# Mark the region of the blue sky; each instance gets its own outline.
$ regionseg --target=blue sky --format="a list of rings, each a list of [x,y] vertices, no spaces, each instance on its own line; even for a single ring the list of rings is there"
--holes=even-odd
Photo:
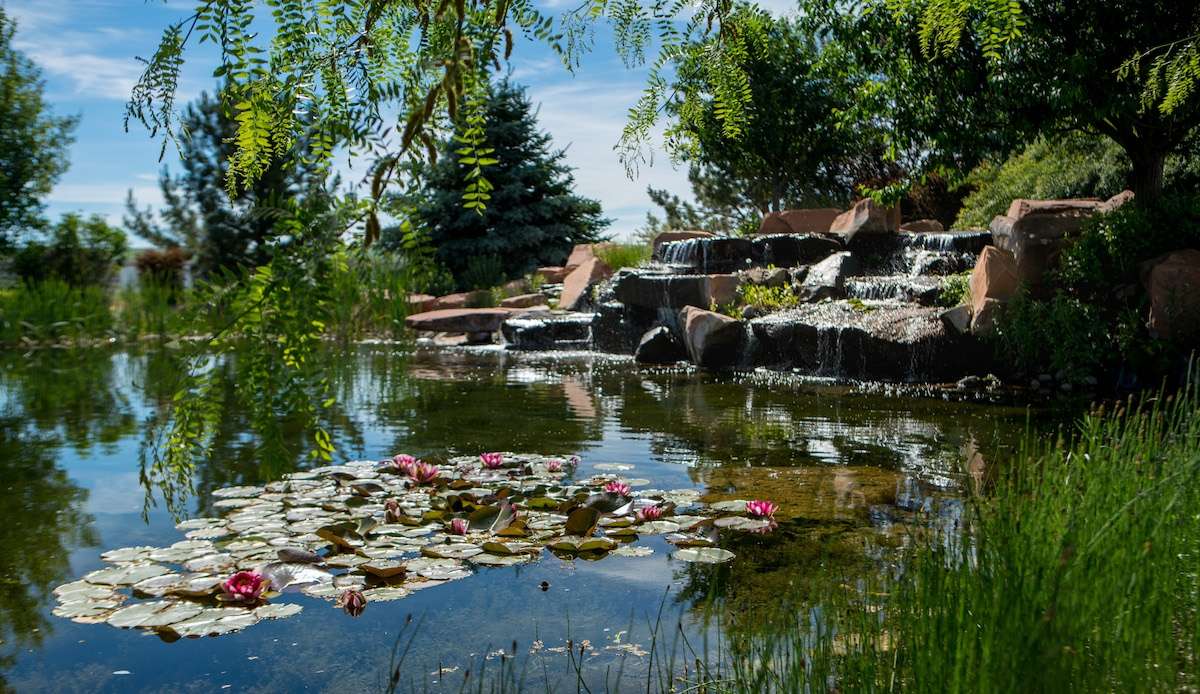
[[[66,211],[96,212],[119,224],[127,189],[132,189],[142,206],[161,203],[157,182],[159,144],[135,123],[127,134],[123,128],[123,109],[131,87],[142,70],[134,56],[151,54],[163,27],[189,13],[189,0],[0,0],[18,21],[17,45],[42,68],[47,84],[47,97],[59,114],[79,114],[82,118],[71,153],[71,165],[48,200],[48,212],[53,218]],[[647,184],[686,195],[689,191],[684,170],[674,168],[659,151],[651,167],[643,167],[637,179],[630,181],[613,150],[629,107],[635,102],[643,83],[644,71],[626,69],[611,49],[611,41],[599,31],[593,49],[573,76],[565,71],[546,47],[521,42],[514,51],[512,67],[515,80],[527,86],[534,101],[540,105],[539,123],[567,153],[568,161],[574,168],[579,193],[601,200],[606,215],[615,220],[610,231],[623,238],[641,224],[652,205],[645,193]],[[212,88],[213,55],[193,50],[180,88],[184,97]],[[362,174],[362,163],[349,169],[347,180],[356,181]],[[542,0],[548,12],[567,0]],[[169,164],[178,156],[169,148],[164,163]]]

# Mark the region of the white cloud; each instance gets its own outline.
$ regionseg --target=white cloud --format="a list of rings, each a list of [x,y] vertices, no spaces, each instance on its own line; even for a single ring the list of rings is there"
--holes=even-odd
[[[46,202],[59,206],[123,205],[128,192],[131,188],[140,207],[150,206],[157,209],[164,203],[160,188],[156,186],[135,185],[131,186],[118,183],[61,183],[56,186]]]
[[[75,48],[66,49],[62,43],[45,41],[22,41],[17,43],[17,47],[24,52],[47,72],[67,79],[72,83],[74,95],[123,101],[127,99],[141,72],[139,64],[131,58],[117,58],[79,50]]]

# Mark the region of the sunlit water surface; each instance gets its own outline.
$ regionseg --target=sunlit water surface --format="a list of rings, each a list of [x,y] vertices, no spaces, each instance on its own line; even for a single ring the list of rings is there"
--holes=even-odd
[[[21,691],[371,690],[384,688],[392,649],[409,615],[416,635],[402,669],[401,690],[440,686],[457,691],[465,673],[499,666],[499,652],[527,654],[536,640],[547,648],[588,640],[583,672],[597,682],[622,670],[626,688],[646,677],[647,656],[630,655],[622,644],[649,645],[648,625],[658,623],[670,634],[679,623],[698,643],[713,630],[703,616],[712,599],[742,615],[773,612],[783,595],[811,583],[846,580],[887,560],[915,518],[954,523],[960,494],[1016,445],[1030,420],[1026,409],[860,394],[847,387],[800,383],[764,376],[719,377],[680,370],[644,370],[627,360],[476,352],[408,354],[390,346],[364,346],[328,360],[339,402],[328,416],[340,460],[377,459],[399,452],[435,456],[496,450],[581,455],[580,476],[601,462],[633,465],[627,476],[648,479],[654,488],[697,488],[709,499],[770,498],[780,503],[780,527],[771,535],[730,537],[721,542],[739,557],[721,568],[672,561],[672,547],[659,536],[639,541],[655,550],[651,557],[566,561],[545,553],[535,564],[479,570],[475,575],[392,602],[371,604],[356,620],[320,600],[288,595],[306,607],[298,617],[260,623],[238,634],[168,643],[142,632],[75,623],[52,616],[52,588],[101,566],[100,552],[129,545],[167,545],[182,538],[152,484],[149,494],[139,477],[139,454],[149,419],[168,399],[176,379],[170,361],[159,352],[59,351],[0,355],[0,666],[0,682]],[[307,464],[304,432],[293,432],[265,449],[242,414],[229,412],[212,456],[194,473],[184,515],[211,515],[211,491],[229,485],[262,484]],[[522,662],[560,687],[573,669],[567,658],[552,651]]]

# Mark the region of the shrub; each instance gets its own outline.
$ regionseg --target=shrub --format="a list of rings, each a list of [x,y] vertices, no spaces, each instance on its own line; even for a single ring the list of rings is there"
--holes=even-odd
[[[460,278],[460,283],[463,288],[470,290],[487,289],[502,284],[506,278],[503,260],[498,255],[490,254],[471,256],[466,262]]]
[[[1055,139],[1038,139],[1002,163],[982,165],[968,175],[966,183],[976,189],[964,199],[955,226],[959,228],[986,228],[994,216],[1004,213],[1015,198],[1048,199],[1082,197],[1109,197],[1124,189],[1131,164],[1119,146],[1104,137],[1074,135]]]
[[[965,303],[969,300],[970,289],[969,285],[971,270],[946,276],[943,280],[939,292],[938,305],[949,308]]]
[[[1019,369],[1029,372],[1047,368],[1053,371],[1062,371],[1067,378],[1074,379],[1090,374],[1102,365],[1112,350],[1113,341],[1108,326],[1100,318],[1098,310],[1092,305],[1061,293],[1048,300],[1036,300],[1023,293],[1004,305],[997,318],[993,339],[1002,359]]]
[[[136,257],[134,262],[143,283],[151,283],[167,287],[183,288],[184,271],[189,255],[184,249],[177,247],[162,249],[147,249],[140,252]]]
[[[770,312],[777,311],[793,307],[799,304],[799,298],[790,284],[774,287],[750,284],[744,284],[738,287],[739,298],[742,305],[754,306]]]
[[[651,256],[652,249],[649,244],[643,243],[622,244],[618,243],[607,243],[594,245],[594,254],[614,271],[624,268],[640,266],[648,262]]]

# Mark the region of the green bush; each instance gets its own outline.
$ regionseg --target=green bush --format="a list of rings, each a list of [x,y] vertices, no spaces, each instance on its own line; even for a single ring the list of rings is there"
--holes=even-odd
[[[594,254],[614,271],[624,268],[638,267],[649,261],[652,250],[650,244],[642,243],[623,244],[617,243],[607,243],[594,246]]]
[[[754,306],[767,311],[772,312],[794,307],[799,304],[799,298],[790,284],[774,287],[750,284],[743,284],[737,288],[741,305]]]
[[[1106,137],[1073,135],[1055,139],[1038,139],[1002,163],[982,165],[968,175],[966,183],[976,189],[965,198],[955,224],[956,228],[987,228],[994,216],[1004,213],[1015,198],[1048,199],[1086,197],[1108,198],[1124,189],[1131,165],[1121,148]]]
[[[949,308],[965,303],[969,300],[970,290],[969,284],[971,271],[965,271],[961,273],[946,276],[943,280],[939,292],[938,305]]]
[[[471,256],[466,262],[460,278],[460,285],[467,290],[489,289],[505,282],[506,276],[503,259],[499,255],[489,254]]]
[[[1106,323],[1101,320],[1097,307],[1061,293],[1048,300],[1036,300],[1023,293],[1004,305],[997,317],[993,339],[1001,358],[1011,365],[1026,372],[1048,369],[1055,372],[1062,371],[1067,378],[1074,379],[1094,373],[1112,352],[1113,339]]]

